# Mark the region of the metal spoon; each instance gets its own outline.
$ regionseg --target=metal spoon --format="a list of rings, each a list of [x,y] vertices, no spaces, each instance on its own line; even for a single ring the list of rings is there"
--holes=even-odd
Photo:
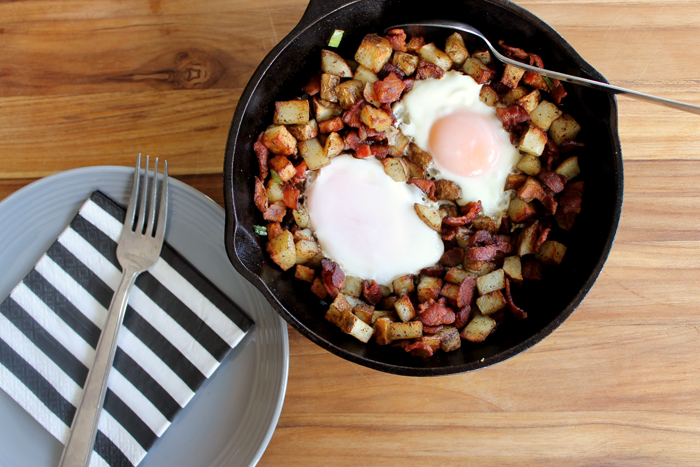
[[[543,69],[520,62],[507,57],[498,52],[486,37],[478,30],[472,26],[464,23],[448,20],[430,20],[420,22],[396,25],[386,29],[386,31],[397,28],[401,28],[409,31],[413,28],[440,28],[455,29],[481,38],[486,44],[494,56],[502,62],[537,74],[562,81],[580,85],[617,94],[623,94],[636,99],[645,101],[700,115],[700,106],[693,105],[654,96],[597,81]]]

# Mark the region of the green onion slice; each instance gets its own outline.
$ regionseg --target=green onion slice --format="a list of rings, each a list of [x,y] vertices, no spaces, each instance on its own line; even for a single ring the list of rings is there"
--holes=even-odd
[[[344,32],[343,30],[334,30],[334,31],[328,43],[329,48],[330,47],[334,47],[334,48],[338,47],[342,39]]]
[[[253,228],[254,232],[258,235],[263,236],[267,236],[267,230],[266,226],[254,225]]]

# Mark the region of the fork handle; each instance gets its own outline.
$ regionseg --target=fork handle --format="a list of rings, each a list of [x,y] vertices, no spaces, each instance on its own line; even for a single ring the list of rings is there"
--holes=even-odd
[[[111,302],[106,323],[103,329],[96,349],[95,358],[84,385],[81,400],[74,417],[68,439],[64,448],[59,467],[85,467],[89,465],[97,432],[99,419],[103,406],[108,380],[116,349],[118,336],[124,316],[131,288],[140,272],[132,267],[126,266],[123,271],[120,283]]]

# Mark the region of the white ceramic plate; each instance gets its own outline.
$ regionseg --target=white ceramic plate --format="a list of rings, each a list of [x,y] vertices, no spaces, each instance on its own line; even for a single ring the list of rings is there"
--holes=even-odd
[[[190,466],[212,467],[253,466],[258,462],[267,446],[278,421],[286,391],[289,357],[287,326],[258,291],[236,272],[228,260],[224,245],[224,210],[203,194],[183,183],[170,178],[170,216],[166,238],[167,242],[248,313],[256,325],[238,347],[230,353],[216,372],[200,389],[141,463],[141,467],[163,467]],[[0,202],[0,302],[6,298],[14,287],[29,271],[68,224],[91,193],[98,189],[122,205],[127,204],[133,168],[103,166],[72,170],[44,178],[27,186]],[[0,467],[51,466],[58,465],[63,446],[6,394],[0,389]]]

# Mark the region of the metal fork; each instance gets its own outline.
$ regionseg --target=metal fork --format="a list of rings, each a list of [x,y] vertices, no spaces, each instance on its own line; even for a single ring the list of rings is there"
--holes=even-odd
[[[159,201],[158,197],[158,159],[156,158],[152,182],[151,196],[149,202],[149,157],[147,156],[146,165],[141,183],[141,154],[138,155],[134,174],[130,199],[122,232],[117,248],[117,257],[122,269],[121,281],[115,292],[110,306],[107,320],[96,349],[95,359],[84,386],[81,400],[73,420],[71,430],[60,461],[60,467],[85,467],[89,465],[97,432],[98,424],[104,401],[108,379],[116,350],[119,331],[122,323],[131,289],[138,275],[152,267],[160,256],[165,233],[168,199],[168,166],[165,160]]]

